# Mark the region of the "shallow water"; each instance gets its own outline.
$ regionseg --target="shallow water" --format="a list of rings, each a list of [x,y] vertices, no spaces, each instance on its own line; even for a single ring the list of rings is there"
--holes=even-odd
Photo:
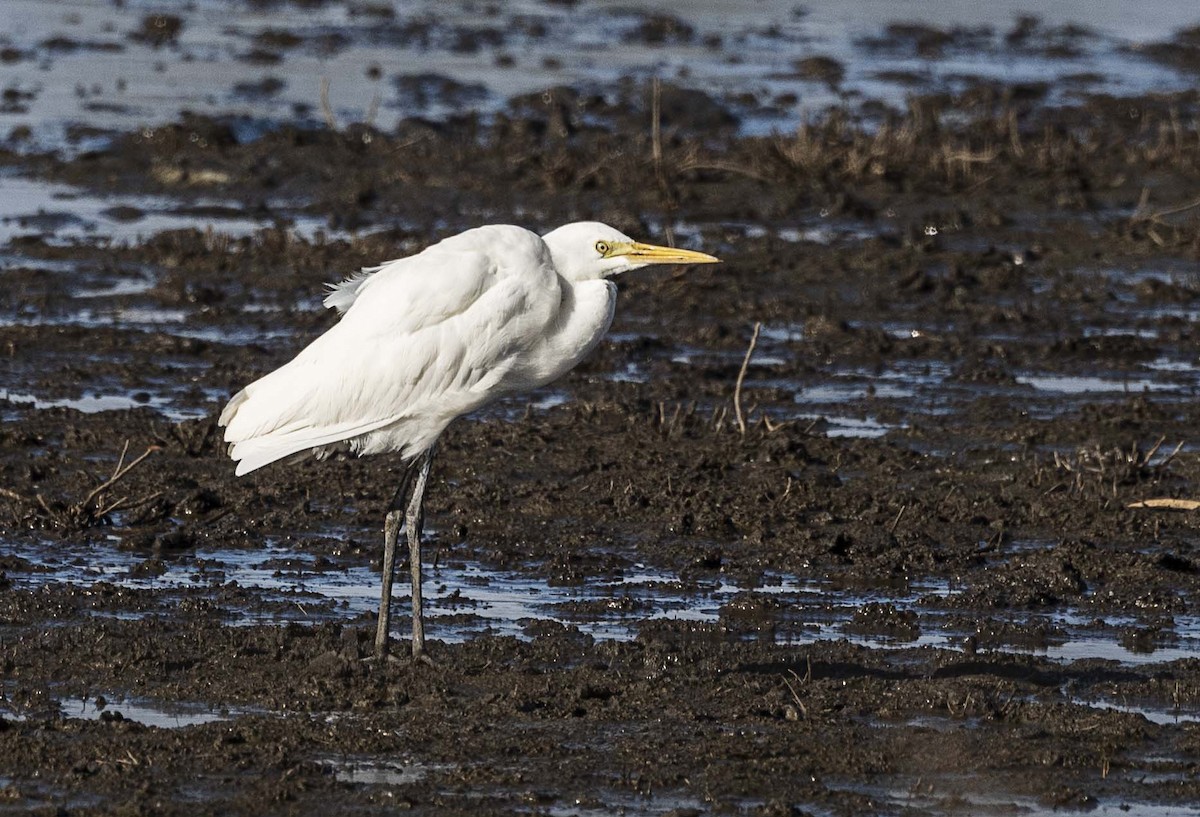
[[[0,246],[22,236],[43,236],[50,243],[64,244],[85,241],[132,243],[163,231],[181,229],[213,229],[232,236],[248,235],[259,229],[275,225],[278,214],[262,221],[243,216],[240,203],[190,198],[187,207],[167,197],[143,195],[122,195],[89,193],[68,185],[0,173]],[[311,234],[319,225],[303,222],[294,226],[299,234]],[[222,216],[214,218],[213,211],[224,211]]]
[[[307,6],[304,14],[282,17],[269,6],[207,0],[187,6],[179,35],[157,46],[131,36],[163,8],[143,0],[116,8],[101,0],[48,3],[14,0],[0,8],[0,29],[21,58],[0,64],[0,85],[29,95],[0,114],[0,129],[32,126],[31,146],[86,150],[104,135],[64,138],[69,124],[82,120],[99,129],[127,129],[174,120],[181,110],[239,116],[248,131],[287,121],[321,121],[319,85],[327,78],[331,113],[340,122],[369,120],[386,130],[404,116],[441,117],[469,106],[490,114],[511,96],[559,85],[603,85],[623,76],[657,76],[732,97],[754,98],[758,104],[742,111],[744,131],[788,130],[814,110],[871,99],[902,107],[913,78],[933,91],[961,87],[966,78],[1049,83],[1054,89],[1072,88],[1063,78],[1090,76],[1089,91],[1129,94],[1187,88],[1190,80],[1139,55],[1139,43],[1166,39],[1199,17],[1188,5],[1160,0],[1131,19],[1120,3],[1067,3],[1035,9],[1044,20],[1021,59],[998,59],[996,50],[1028,6],[1020,2],[939,4],[936,13],[920,2],[794,5],[786,0],[753,3],[703,2],[687,7],[687,28],[647,37],[637,34],[649,14],[674,11],[658,2],[506,3],[499,18],[481,18],[475,3],[411,3],[392,15],[356,14],[336,3]],[[974,33],[932,57],[868,45],[897,19]],[[393,79],[413,74],[445,76],[460,84],[459,96],[407,92]],[[845,75],[835,83],[796,74],[795,61],[814,56],[830,57],[845,65]],[[284,32],[297,39],[294,45],[258,47],[255,37],[264,32]],[[1095,35],[1063,36],[1061,25],[1083,25]]]
[[[1162,166],[1137,157],[1110,176],[1076,173],[1097,199],[1039,210],[1071,175],[999,180],[1035,204],[989,208],[916,162],[891,169],[933,193],[869,184],[867,209],[824,201],[863,192],[838,180],[805,192],[681,178],[678,210],[578,193],[681,243],[728,254],[740,311],[720,284],[696,297],[673,284],[631,282],[621,307],[624,323],[577,378],[493,408],[488,418],[529,419],[531,460],[515,462],[506,424],[475,424],[445,465],[480,505],[440,504],[425,567],[428,633],[441,666],[356,666],[377,609],[376,531],[332,521],[316,532],[303,526],[379,504],[380,461],[234,481],[209,421],[230,392],[320,331],[320,277],[277,280],[271,261],[208,266],[228,236],[276,239],[275,226],[314,241],[300,251],[332,260],[355,236],[330,200],[279,200],[270,184],[239,193],[111,194],[97,173],[88,190],[0,172],[0,275],[10,296],[0,306],[0,411],[6,448],[0,590],[6,611],[0,736],[26,753],[0,776],[1,796],[23,809],[70,802],[63,781],[134,811],[160,795],[209,806],[233,790],[254,805],[327,795],[355,807],[506,802],[513,810],[566,815],[727,813],[906,814],[1193,813],[1176,794],[1197,709],[1194,531],[1187,517],[1123,511],[1129,493],[1189,494],[1196,479],[1191,447],[1167,474],[1117,466],[1086,484],[1048,458],[1100,440],[1123,451],[1187,431],[1200,381],[1194,265],[1177,244],[1170,259],[1124,235],[1135,212],[1124,175]],[[1186,3],[1069,3],[1048,8],[1026,44],[1002,45],[1027,7],[1020,3],[707,1],[689,6],[602,0],[502,3],[497,14],[475,3],[396,3],[390,19],[372,4],[199,2],[180,8],[180,37],[157,47],[129,36],[164,9],[145,0],[16,1],[0,7],[1,141],[26,171],[104,147],[113,134],[180,122],[180,108],[227,118],[240,141],[292,123],[324,129],[318,86],[325,76],[335,125],[502,112],[510,96],[562,84],[643,105],[647,78],[704,89],[739,116],[741,133],[787,132],[834,104],[875,129],[881,106],[902,109],[909,95],[961,91],[992,80],[1049,84],[1045,101],[1072,104],[1088,93],[1169,92],[1195,83],[1138,51],[1200,18]],[[129,508],[79,531],[33,500],[69,503],[107,476],[123,437],[165,447],[122,487],[163,499],[143,521]],[[371,226],[413,231],[405,247],[473,218],[548,219],[556,209],[465,193],[471,185],[449,172],[465,206],[422,222],[407,205],[353,206]],[[760,304],[768,315],[744,381],[746,403],[792,431],[733,436],[730,396]],[[183,777],[144,765],[123,782],[93,761],[119,742],[140,757],[182,757]],[[199,229],[214,240],[175,251],[138,243],[160,231]],[[892,20],[932,23],[947,41],[925,55]],[[842,65],[843,78],[802,78],[800,60],[825,56]],[[393,636],[407,639],[407,587],[399,578]],[[648,474],[619,445],[633,438],[662,469]],[[598,408],[595,422],[561,408],[577,398]],[[686,37],[646,11],[686,15]],[[177,667],[179,629],[201,634]],[[1099,109],[1101,126],[1121,129],[1125,111]],[[668,314],[678,300],[694,306],[704,323]],[[168,189],[159,176],[143,174],[128,189]],[[1079,261],[1079,235],[1097,236],[1098,252]],[[744,798],[749,785],[771,790],[778,804]],[[210,268],[222,292],[191,291]],[[72,756],[38,780],[26,768]],[[759,142],[734,145],[748,161],[763,158]],[[507,546],[525,547],[527,562],[504,561]],[[692,208],[712,188],[731,199]],[[1128,747],[1108,771],[1108,746]],[[780,204],[742,205],[765,192]],[[1082,20],[1093,33],[1054,28]],[[89,156],[67,169],[86,178]],[[674,407],[696,414],[667,425]]]
[[[591,576],[585,584],[564,586],[532,572],[501,569],[455,556],[454,549],[433,546],[425,570],[425,608],[429,637],[455,644],[485,633],[528,640],[537,636],[540,622],[554,622],[596,639],[631,640],[656,620],[674,620],[714,626],[724,637],[771,641],[788,647],[840,639],[872,649],[892,650],[927,647],[959,652],[974,631],[947,622],[964,611],[946,602],[962,590],[936,580],[868,588],[843,587],[824,580],[768,573],[745,585],[718,573],[682,581],[676,575],[636,563],[620,574]],[[274,621],[313,623],[371,617],[378,609],[379,574],[363,564],[319,561],[303,549],[271,544],[256,550],[214,550],[201,548],[161,558],[162,564],[147,572],[143,554],[100,543],[35,551],[0,543],[0,558],[14,555],[30,562],[30,572],[9,572],[14,587],[33,589],[47,584],[68,583],[87,588],[97,583],[154,592],[159,600],[205,588],[217,600],[221,588],[237,588],[251,593],[214,610],[231,626]],[[1134,650],[1121,643],[1119,629],[1139,623],[1128,617],[1099,619],[1085,609],[1066,606],[1049,613],[1009,614],[1007,622],[1031,629],[1047,627],[1057,635],[1039,644],[999,643],[989,649],[1040,656],[1062,663],[1094,659],[1132,666],[1185,660],[1200,654],[1200,616],[1175,616],[1169,644]],[[913,623],[895,628],[888,621],[858,620],[863,611],[877,604],[889,605]],[[398,569],[396,615],[406,614],[406,573]],[[407,625],[397,625],[392,634],[403,640]],[[154,610],[123,615],[155,615]]]
[[[997,59],[995,51],[1026,9],[1021,3],[940,4],[935,14],[919,2],[834,4],[702,2],[688,7],[689,35],[667,33],[665,43],[638,39],[635,33],[651,14],[671,11],[660,3],[509,4],[498,19],[482,21],[474,3],[418,3],[378,18],[332,2],[284,18],[269,7],[205,0],[186,9],[178,39],[156,47],[130,36],[161,9],[143,1],[117,7],[95,0],[50,4],[17,0],[0,10],[6,43],[23,56],[0,64],[0,86],[32,90],[32,97],[0,115],[0,129],[28,126],[34,134],[13,148],[82,151],[103,142],[105,128],[126,129],[177,120],[179,109],[239,117],[237,127],[244,138],[283,122],[320,122],[315,89],[323,76],[331,80],[333,114],[342,122],[364,117],[377,95],[376,123],[385,129],[409,114],[435,118],[466,109],[497,111],[509,96],[558,84],[611,83],[617,76],[657,76],[725,96],[757,99],[744,130],[788,129],[828,103],[851,107],[867,99],[901,107],[914,87],[878,78],[881,70],[917,75],[924,90],[952,88],[969,78],[1038,79],[1057,89],[1066,74],[1092,73],[1098,77],[1090,91],[1128,94],[1184,87],[1191,81],[1141,56],[1136,48],[1200,20],[1200,13],[1181,4],[1154,2],[1131,21],[1120,5],[1069,3],[1037,10],[1043,21],[1020,58]],[[794,399],[761,404],[775,420],[818,421],[829,436],[878,437],[910,428],[905,415],[938,415],[951,399],[1020,395],[1037,418],[1070,413],[1075,400],[1149,393],[1190,400],[1200,389],[1200,366],[1194,358],[1152,361],[1118,372],[1042,372],[1024,367],[1011,384],[955,382],[955,360],[933,367],[869,369],[826,364],[811,383],[774,375],[804,350],[804,322],[765,326],[746,386],[791,389]],[[99,194],[8,173],[0,174],[0,243],[37,233],[53,244],[131,242],[164,230],[197,228],[231,236],[247,236],[282,219],[296,235],[348,236],[303,213],[303,202],[265,201],[271,219],[246,213],[239,203],[213,198]],[[287,343],[289,339],[253,323],[211,325],[192,307],[156,303],[151,291],[159,272],[151,269],[116,281],[93,271],[69,269],[77,307],[50,316],[17,304],[0,325],[57,325],[146,329],[216,344]],[[19,401],[97,411],[148,405],[174,420],[198,417],[211,410],[213,394],[178,395],[170,385],[121,390],[106,382],[82,383],[83,396],[41,395],[19,377],[0,382]],[[1116,294],[1109,308],[1110,325],[1079,327],[1083,335],[1154,337],[1154,323],[1168,316],[1195,323],[1200,312],[1186,304],[1142,308],[1132,288],[1146,280],[1187,281],[1190,269],[1170,266],[1141,270],[1101,269]],[[732,231],[796,243],[853,243],[879,235],[880,226],[800,213],[795,225],[771,230],[748,222],[673,220],[674,234],[694,238]],[[485,89],[450,103],[404,93],[393,80],[413,66]],[[896,19],[961,30],[936,54],[917,57],[882,35]],[[854,324],[855,330],[884,332],[899,344],[953,331],[953,325],[893,319],[881,325]],[[795,60],[816,55],[832,56],[850,69],[836,88],[794,75]],[[280,63],[261,65],[245,58],[262,31],[293,33],[298,44],[279,48]],[[741,356],[667,345],[662,357],[678,365],[737,364]],[[255,97],[234,88],[278,73],[288,76],[279,92]],[[650,375],[636,361],[608,375],[617,381],[642,382]],[[62,135],[73,120],[86,121],[99,132],[73,144]],[[28,262],[11,253],[0,266],[55,270],[53,262]],[[459,36],[496,30],[505,36],[465,46]],[[559,405],[562,396],[553,390],[534,398],[539,411]],[[145,296],[145,304],[106,307],[105,300]],[[765,110],[782,93],[797,93],[797,101]],[[248,316],[278,304],[253,302],[244,306]],[[343,38],[325,51],[319,44],[333,31]],[[1066,24],[1083,25],[1091,34],[1059,30]],[[513,67],[496,66],[503,55],[518,57]],[[378,80],[365,76],[370,65],[379,68]]]
[[[115,718],[133,721],[147,726],[172,729],[230,720],[240,714],[242,710],[228,710],[214,711],[205,705],[173,702],[169,705],[129,699],[106,700],[102,706],[93,695],[90,699],[66,698],[60,700],[60,706],[63,717],[90,720],[111,719]]]
[[[1110,701],[1073,698],[1072,702],[1093,708],[1140,715],[1153,724],[1170,725],[1200,722],[1200,712],[1192,710],[1182,710],[1176,707],[1167,707],[1150,704],[1144,705]]]
[[[374,759],[351,760],[347,759],[332,758],[325,761],[339,781],[352,784],[391,786],[404,786],[423,780],[430,772],[442,770],[440,768],[417,762],[405,762],[401,760],[382,761]]]
[[[1191,806],[1122,797],[1097,799],[1092,798],[1080,805],[1070,804],[1060,805],[1017,793],[1020,782],[994,781],[977,777],[960,777],[923,776],[903,778],[894,784],[854,785],[847,789],[869,795],[890,807],[927,815],[954,815],[967,814],[989,817],[1015,814],[1043,817],[1078,811],[1092,815],[1115,817],[1122,815],[1144,815],[1148,817],[1196,817],[1197,809]],[[1147,792],[1147,797],[1153,797],[1153,792]]]

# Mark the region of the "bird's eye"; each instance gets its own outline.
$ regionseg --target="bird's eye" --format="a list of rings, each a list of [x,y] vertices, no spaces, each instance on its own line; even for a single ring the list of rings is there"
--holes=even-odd
[[[602,256],[606,256],[610,250],[610,246],[606,242],[602,241],[598,241],[595,245],[596,251]]]

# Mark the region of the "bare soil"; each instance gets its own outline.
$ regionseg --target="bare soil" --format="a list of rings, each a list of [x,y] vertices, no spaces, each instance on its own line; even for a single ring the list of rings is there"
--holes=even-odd
[[[964,814],[1153,808],[1182,814],[1200,800],[1199,552],[1196,514],[1128,507],[1141,498],[1198,496],[1200,461],[1195,454],[1200,160],[1196,94],[1044,106],[1019,89],[978,85],[957,96],[914,97],[910,110],[867,125],[832,117],[781,138],[738,137],[719,102],[667,88],[661,163],[653,158],[648,87],[628,83],[621,106],[565,89],[514,102],[497,120],[408,121],[395,132],[285,128],[242,139],[227,122],[197,118],[125,135],[80,156],[0,154],[5,170],[108,192],[166,194],[204,219],[215,198],[242,212],[279,211],[280,226],[242,238],[196,228],[125,243],[54,241],[54,225],[35,225],[6,249],[0,340],[6,389],[57,401],[116,391],[147,405],[93,413],[0,397],[0,811],[85,814],[539,813]],[[723,267],[627,275],[612,339],[558,387],[566,401],[519,400],[451,427],[434,468],[428,518],[440,565],[476,564],[550,586],[583,588],[652,567],[698,598],[722,583],[738,587],[713,621],[632,613],[631,639],[596,638],[571,622],[529,619],[519,635],[453,635],[473,618],[472,587],[445,586],[431,568],[432,596],[461,598],[461,612],[430,621],[434,667],[367,665],[373,617],[310,598],[283,604],[230,580],[211,552],[259,554],[282,544],[317,573],[378,564],[379,528],[398,465],[384,458],[275,467],[235,480],[214,422],[224,397],[284,361],[334,320],[316,306],[322,283],[481,222],[512,221],[538,229],[578,218],[599,218],[641,238],[687,242],[725,258]],[[871,594],[839,628],[817,634],[762,585],[782,577],[819,581],[827,604]],[[124,716],[121,703],[199,707],[220,719],[170,728]],[[79,289],[112,287],[98,302],[130,319],[81,325]],[[129,553],[128,574],[86,577],[89,546]],[[1030,376],[1128,381],[1126,391],[1040,389]],[[738,426],[733,391],[756,321],[767,327],[748,368]],[[194,588],[133,583],[181,564],[197,572]],[[880,424],[879,436],[835,436],[829,414]],[[813,397],[852,374],[870,386],[823,403]],[[332,234],[297,238],[288,225],[299,217],[323,219]],[[631,601],[617,594],[576,608],[578,622]],[[100,493],[127,442],[127,458],[153,453]],[[39,582],[38,576],[75,560],[80,579]],[[114,700],[93,719],[71,713],[100,694]],[[896,374],[935,386],[895,393]],[[137,315],[181,313],[167,329]]]

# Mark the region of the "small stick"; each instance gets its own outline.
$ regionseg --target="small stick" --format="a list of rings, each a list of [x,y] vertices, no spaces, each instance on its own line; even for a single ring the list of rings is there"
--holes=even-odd
[[[1146,208],[1149,202],[1150,192],[1148,187],[1143,187],[1139,200],[1130,218],[1130,222],[1136,222],[1148,217],[1145,213]]]
[[[1142,461],[1147,465],[1149,465],[1150,461],[1162,445],[1165,440],[1165,435],[1162,435],[1145,456]],[[1136,454],[1135,456],[1135,463],[1136,461]]]
[[[151,454],[161,449],[159,446],[150,445],[144,453],[127,464],[118,466],[112,477],[92,490],[76,507],[82,508],[86,506],[95,498],[118,482]]]
[[[1193,209],[1200,207],[1200,198],[1188,203],[1181,205],[1160,210],[1150,213],[1139,216],[1135,210],[1135,215],[1130,219],[1133,221],[1150,221],[1155,222],[1161,220],[1164,216],[1175,215]],[[1141,204],[1139,204],[1139,209],[1141,208]]]
[[[655,77],[652,83],[652,157],[654,165],[656,179],[665,208],[668,213],[672,210],[670,191],[663,165],[663,155],[661,135],[661,86],[659,78]],[[664,216],[664,232],[669,246],[675,246],[672,229]]]
[[[116,466],[111,477],[115,477],[120,471],[129,447],[129,440],[127,439],[124,444]]]
[[[750,342],[735,383],[734,400],[735,417],[740,433],[744,436],[746,432],[746,427],[741,405],[741,393],[744,380],[749,363],[754,352],[761,328],[761,322],[756,322]]]
[[[377,90],[372,99],[366,117],[364,124],[370,127],[374,127],[376,118],[381,104],[381,96]]]
[[[1157,508],[1190,511],[1200,509],[1200,501],[1186,499],[1166,498],[1153,498],[1133,502],[1126,505],[1127,508]]]
[[[677,167],[682,171],[699,170],[707,170],[723,172],[743,176],[760,182],[769,183],[773,181],[765,174],[752,169],[741,166],[731,162],[719,161],[703,161],[696,159],[687,159]]]
[[[808,713],[807,708],[801,699],[796,690],[791,683],[786,677],[781,676],[784,682],[792,696],[794,701],[799,708],[799,714],[807,719]],[[799,680],[795,672],[791,670],[788,671]]]
[[[335,132],[338,130],[337,123],[332,110],[329,99],[330,81],[328,77],[322,76],[319,82],[319,96],[320,106],[326,123],[329,128]]]
[[[662,192],[666,195],[666,181],[662,165],[663,155],[661,137],[661,89],[660,80],[655,76],[652,85],[652,156],[657,181]]]
[[[127,497],[121,497],[121,498],[102,509],[95,514],[95,518],[101,518],[119,509],[126,507]],[[135,508],[145,505],[163,495],[163,492],[157,491],[139,500],[129,507]]]
[[[1179,453],[1184,445],[1184,441],[1180,441],[1173,451],[1161,462],[1159,463],[1158,468],[1161,469],[1165,468]]]

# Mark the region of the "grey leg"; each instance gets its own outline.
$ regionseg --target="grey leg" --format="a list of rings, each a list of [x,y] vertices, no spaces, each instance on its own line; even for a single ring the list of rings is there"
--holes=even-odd
[[[422,591],[421,558],[421,537],[423,525],[423,503],[428,477],[435,448],[431,447],[421,458],[419,469],[414,481],[412,493],[405,518],[405,523],[410,551],[410,564],[412,583],[411,599],[412,603],[412,654],[415,660],[425,658]]]
[[[395,553],[398,536],[403,518],[403,511],[392,508],[387,514],[385,520],[385,538],[382,571],[381,595],[375,643],[375,655],[378,660],[388,658],[388,643],[390,624],[390,607],[394,574]],[[394,502],[400,499],[399,494]]]

